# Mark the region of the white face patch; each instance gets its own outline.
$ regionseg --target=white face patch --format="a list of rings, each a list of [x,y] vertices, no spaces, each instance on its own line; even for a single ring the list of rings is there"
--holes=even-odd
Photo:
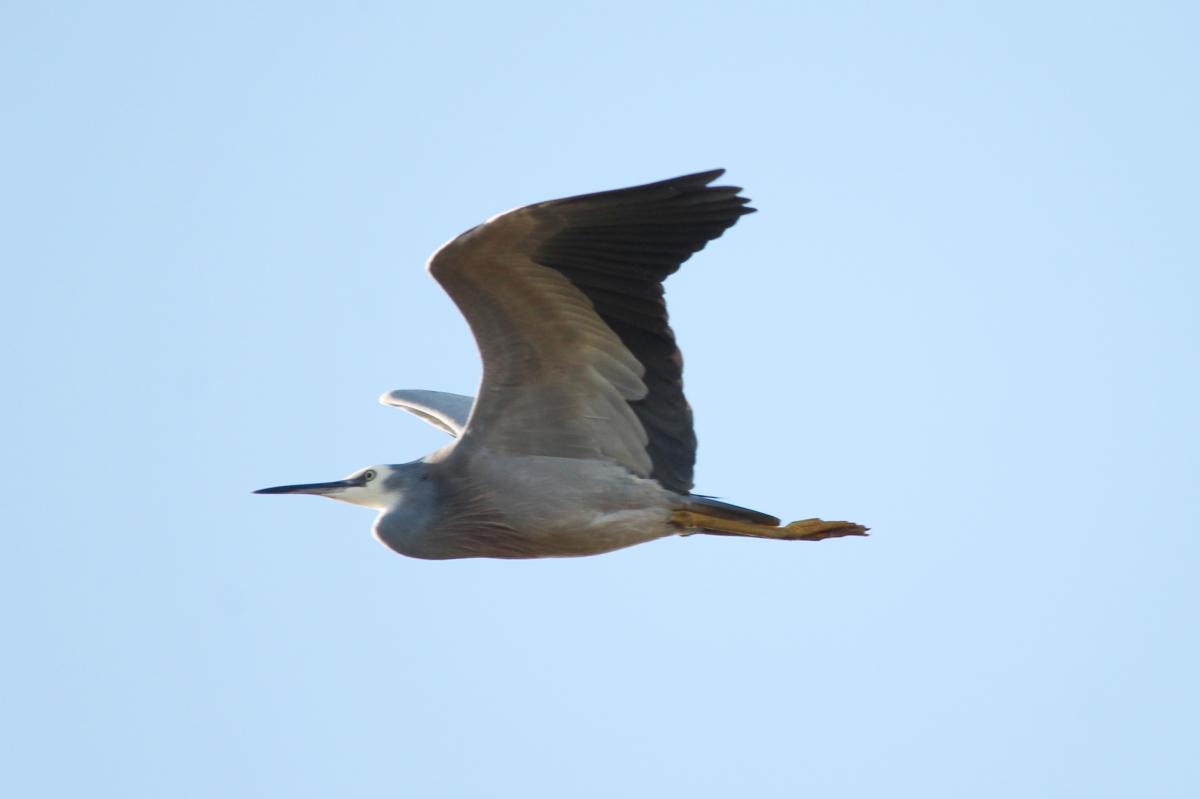
[[[368,473],[375,475],[363,485],[350,487],[325,495],[329,498],[378,510],[387,510],[399,504],[403,495],[394,489],[389,490],[386,486],[387,479],[394,471],[390,466],[378,465],[355,471],[345,479],[357,479]]]

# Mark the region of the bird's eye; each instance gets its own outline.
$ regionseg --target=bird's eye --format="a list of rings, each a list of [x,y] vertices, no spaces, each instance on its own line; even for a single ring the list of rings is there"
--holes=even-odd
[[[372,481],[377,475],[376,470],[368,470],[361,474],[363,480],[366,482]]]

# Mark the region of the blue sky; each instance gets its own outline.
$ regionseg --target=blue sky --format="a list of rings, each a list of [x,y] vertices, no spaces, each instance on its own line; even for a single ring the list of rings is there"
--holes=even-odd
[[[21,797],[480,796],[1193,797],[1200,788],[1197,743],[1197,421],[1198,15],[1189,3],[806,3],[210,4],[14,4],[0,19],[5,290],[0,298],[6,364],[4,622],[2,792]],[[428,563],[394,556],[369,537],[370,512],[315,499],[250,496],[257,486],[334,478],[371,463],[408,461],[444,443],[437,431],[374,401],[386,389],[427,387],[473,394],[479,364],[465,324],[422,267],[442,241],[504,209],[557,196],[617,187],[720,166],[759,207],[667,284],[701,442],[697,489],[790,518],[848,518],[872,526],[873,537],[812,545],[700,537],[666,540],[598,558],[562,561]]]

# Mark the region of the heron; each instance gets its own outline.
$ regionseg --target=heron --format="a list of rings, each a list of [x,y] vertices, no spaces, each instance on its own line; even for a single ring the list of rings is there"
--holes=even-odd
[[[568,557],[601,554],[672,535],[703,534],[806,541],[867,534],[862,524],[813,518],[782,525],[780,518],[692,492],[697,439],[683,387],[681,354],[668,321],[663,284],[686,260],[753,210],[739,188],[711,185],[725,170],[715,169],[648,184],[537,203],[502,213],[450,240],[430,257],[426,268],[464,315],[482,356],[482,378],[476,397],[429,390],[395,390],[379,400],[415,415],[455,438],[450,444],[413,462],[370,466],[337,481],[262,488],[254,493],[316,495],[375,509],[374,537],[399,554],[423,559]]]

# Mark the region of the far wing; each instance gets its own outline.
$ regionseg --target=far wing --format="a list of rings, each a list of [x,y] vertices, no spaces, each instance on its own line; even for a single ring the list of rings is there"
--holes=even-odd
[[[394,390],[381,396],[379,401],[383,404],[404,409],[454,437],[460,437],[466,426],[474,401],[473,397],[446,392],[426,390]]]
[[[484,378],[461,445],[482,446],[507,453],[615,460],[639,476],[652,476],[670,490],[685,492],[691,487],[696,444],[691,413],[682,390],[682,359],[668,324],[661,282],[693,254],[751,210],[735,188],[708,186],[723,172],[716,170],[647,185],[536,204],[502,214],[452,240],[431,257],[429,269],[466,317],[482,354]]]

